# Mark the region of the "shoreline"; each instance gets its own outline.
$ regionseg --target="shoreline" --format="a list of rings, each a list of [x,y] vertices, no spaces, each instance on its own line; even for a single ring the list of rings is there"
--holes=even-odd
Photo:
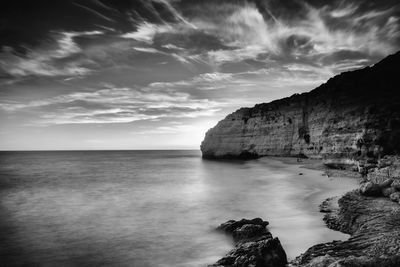
[[[391,267],[400,266],[400,205],[387,198],[374,196],[366,196],[360,188],[348,191],[340,196],[334,195],[334,191],[330,191],[330,196],[321,202],[319,207],[326,228],[350,235],[346,240],[334,240],[324,243],[315,244],[308,248],[306,251],[290,261],[287,266],[298,267],[322,267],[334,265],[337,266],[378,266]],[[300,163],[298,159],[289,157],[262,157],[269,158],[294,167],[307,170],[320,171],[324,175],[331,180],[340,177],[348,179],[358,179],[359,183],[368,179],[355,171],[332,169],[324,165],[321,159],[301,159]]]
[[[277,220],[272,218],[265,214],[266,218],[270,223],[269,230],[279,239],[283,247],[286,251],[288,260],[293,261],[300,255],[306,252],[308,248],[318,243],[327,242],[334,240],[346,240],[351,237],[347,234],[328,228],[323,220],[323,215],[320,211],[319,206],[326,198],[333,196],[341,196],[351,189],[357,188],[358,184],[353,178],[343,175],[338,175],[337,179],[332,179],[324,173],[323,165],[321,160],[305,160],[297,163],[296,158],[284,157],[263,157],[255,160],[263,165],[263,161],[269,161],[278,168],[289,174],[290,178],[285,179],[283,183],[290,183],[292,187],[300,188],[304,195],[289,195],[287,200],[292,203],[298,203],[294,205],[299,208],[295,212],[300,212],[299,221],[293,221],[289,222],[288,229],[283,231],[291,231],[291,235],[282,235],[282,230],[280,226],[284,219]],[[293,242],[291,236],[296,236],[296,240],[302,240],[302,246],[298,247],[297,241]],[[302,230],[306,223],[308,228],[312,231],[306,230]],[[227,254],[233,254],[235,248]],[[229,218],[232,219],[241,219],[239,218]],[[306,221],[302,220],[307,217]]]
[[[338,266],[383,267],[395,267],[400,266],[400,208],[399,203],[395,203],[389,198],[382,196],[380,192],[372,195],[362,190],[363,184],[361,188],[349,191],[342,196],[332,195],[320,204],[320,212],[325,213],[323,220],[327,228],[350,235],[347,240],[336,240],[325,243],[316,244],[290,262],[288,266],[297,267],[322,267],[334,265]],[[360,183],[376,179],[375,183],[389,183],[382,180],[382,176],[376,177],[375,172],[379,172],[379,167],[372,169],[370,173],[364,177],[359,172],[341,169],[332,169],[324,165],[321,159],[302,159],[299,163],[296,158],[284,157],[271,157],[287,164],[296,165],[302,168],[321,171],[329,178],[345,177],[358,179]],[[396,163],[391,162],[382,165],[396,168]],[[380,190],[384,190],[383,186]]]
[[[337,177],[354,178],[361,179],[362,177],[363,176],[359,173],[354,171],[343,169],[334,169],[330,168],[325,165],[324,164],[322,159],[302,158],[298,161],[297,162],[298,158],[294,157],[287,157],[267,156],[264,158],[270,158],[278,160],[286,164],[293,165],[297,165],[301,168],[302,168],[319,171],[323,172],[328,178],[333,177]]]

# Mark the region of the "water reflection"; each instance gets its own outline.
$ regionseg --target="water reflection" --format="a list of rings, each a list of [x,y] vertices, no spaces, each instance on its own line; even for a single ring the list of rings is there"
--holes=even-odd
[[[260,217],[270,221],[273,234],[281,239],[289,257],[294,257],[313,244],[345,237],[339,233],[328,230],[323,224],[317,205],[333,193],[339,194],[356,185],[356,181],[347,179],[329,180],[315,172],[302,170],[306,175],[299,176],[297,167],[289,166],[272,159],[263,159],[252,161],[203,161],[197,151],[108,151],[104,152],[49,152],[0,154],[0,175],[1,187],[0,237],[3,241],[0,247],[0,255],[10,267],[25,264],[73,266],[113,265],[118,266],[204,266],[215,261],[231,248],[231,240],[213,231],[215,226],[229,219]]]

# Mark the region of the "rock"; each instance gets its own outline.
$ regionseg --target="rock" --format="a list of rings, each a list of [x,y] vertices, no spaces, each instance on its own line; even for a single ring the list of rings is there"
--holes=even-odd
[[[228,255],[221,259],[215,264],[210,266],[218,266],[241,267],[253,266],[268,267],[282,267],[286,266],[287,262],[286,255],[282,247],[278,238],[271,239],[265,239],[255,242],[239,243]]]
[[[360,188],[360,192],[362,195],[369,196],[377,196],[381,195],[381,189],[378,185],[371,182],[367,182],[363,184],[362,184]]]
[[[248,241],[262,237],[266,235],[271,235],[269,231],[267,230],[265,226],[252,224],[246,224],[241,227],[233,231],[232,235],[234,240],[237,242],[241,242]]]
[[[394,202],[399,202],[400,200],[400,192],[395,192],[390,195],[390,199]]]
[[[367,163],[367,165],[366,163],[364,167],[367,171],[367,172],[372,169],[376,167],[378,165],[374,163]]]
[[[376,183],[380,183],[389,178],[395,180],[399,180],[400,178],[400,157],[398,156],[385,156],[384,158],[380,159],[377,168],[372,169],[368,173],[368,179],[372,182]]]
[[[324,221],[336,221],[328,225],[329,228],[350,234],[351,236],[348,240],[340,241],[334,241],[316,245],[310,248],[303,254],[298,257],[292,262],[292,266],[317,267],[323,267],[327,266],[332,267],[344,266],[349,267],[391,267],[400,266],[400,205],[392,202],[386,198],[373,198],[360,195],[357,191],[353,191],[346,194],[339,199],[339,209],[324,215]]]
[[[393,179],[389,178],[387,179],[386,179],[380,183],[379,182],[379,187],[382,189],[388,187],[390,187],[392,185],[393,181]]]
[[[320,256],[313,259],[307,264],[307,267],[322,267],[331,266],[331,264],[335,262],[335,258],[332,257],[328,255],[323,255],[325,256]]]
[[[229,115],[208,131],[201,145],[202,154],[204,158],[252,158],[262,156],[300,156],[337,160],[347,165],[355,165],[359,159],[366,159],[364,167],[365,173],[376,166],[376,158],[381,155],[393,151],[400,151],[400,131],[399,127],[400,110],[397,106],[400,102],[398,68],[400,64],[400,53],[396,53],[371,67],[340,74],[308,93],[298,94],[268,103],[258,104],[251,108],[242,108]]]
[[[271,234],[266,227],[269,223],[259,218],[250,220],[244,219],[239,221],[231,220],[220,225],[217,229],[221,230],[228,234],[232,234],[235,242],[235,248],[230,251],[226,256],[219,260],[214,264],[209,266],[215,267],[219,266],[240,267],[254,266],[261,267],[282,267],[286,266],[287,262],[286,254],[282,247],[278,238],[273,238]]]
[[[365,176],[368,172],[368,170],[367,169],[363,167],[359,167],[358,171],[361,175]]]
[[[400,191],[400,179],[396,179],[392,182],[391,186],[397,190]]]
[[[269,225],[269,222],[265,221],[264,221],[260,218],[255,218],[250,220],[246,219],[241,219],[240,221],[230,220],[224,223],[217,227],[218,230],[221,230],[228,234],[232,234],[233,232],[234,231],[239,228],[246,224],[255,225],[259,225],[265,227]]]
[[[382,195],[386,197],[390,197],[390,195],[396,192],[396,189],[392,187],[386,187],[388,188],[383,188],[382,191]]]
[[[329,198],[328,198],[321,203],[319,207],[320,208],[320,212],[324,213],[331,212],[335,209],[339,208],[337,203],[338,197],[331,197]]]

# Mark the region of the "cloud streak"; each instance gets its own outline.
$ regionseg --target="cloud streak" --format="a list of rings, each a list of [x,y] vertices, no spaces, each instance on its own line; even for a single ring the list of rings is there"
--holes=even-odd
[[[62,60],[82,52],[81,48],[75,43],[74,38],[78,37],[98,35],[103,33],[99,31],[92,31],[88,32],[62,32],[54,35],[56,40],[56,43],[49,46],[47,45],[40,49],[33,50],[29,50],[25,56],[20,56],[11,47],[5,47],[0,55],[0,71],[15,77],[19,77],[32,75],[43,76],[79,76],[84,75],[90,72],[90,69],[81,66],[82,62],[76,61],[59,62]]]
[[[15,7],[0,11],[2,19],[0,46],[0,121],[8,130],[10,140],[19,133],[28,139],[34,128],[76,130],[85,135],[84,129],[106,126],[124,136],[127,132],[145,136],[185,133],[198,129],[196,140],[200,140],[205,129],[239,107],[250,106],[312,89],[338,73],[370,65],[400,49],[400,6],[395,0],[365,1],[325,1],[303,0],[296,1],[258,0],[157,0],[79,1],[78,5],[74,2],[61,0],[56,3],[40,0],[23,7],[18,0],[4,0]],[[141,126],[132,130],[127,125]]]
[[[97,90],[90,92],[76,92],[69,94],[23,103],[0,103],[0,108],[7,112],[20,112],[26,110],[31,110],[37,114],[37,118],[36,123],[45,124],[65,124],[88,123],[126,123],[141,120],[151,120],[163,118],[179,118],[184,117],[193,118],[201,116],[209,116],[214,114],[219,108],[220,103],[206,99],[197,99],[193,98],[187,93],[170,90],[160,90],[161,88],[157,86],[136,89],[128,88],[118,88],[106,83],[103,89]]]

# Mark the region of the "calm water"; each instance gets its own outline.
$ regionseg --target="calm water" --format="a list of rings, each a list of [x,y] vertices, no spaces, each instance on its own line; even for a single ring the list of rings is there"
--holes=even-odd
[[[291,259],[314,244],[335,239],[343,239],[347,236],[324,228],[317,205],[325,198],[334,194],[340,194],[356,186],[357,181],[350,179],[329,179],[316,171],[303,170],[268,158],[251,161],[202,161],[199,151],[75,151],[71,152],[0,152],[0,254],[2,266],[38,265],[39,266],[202,266],[212,263],[227,252],[232,246],[231,240],[213,230],[215,226],[229,219],[260,217],[270,221],[272,234],[279,237]],[[299,176],[299,170],[305,175]]]

